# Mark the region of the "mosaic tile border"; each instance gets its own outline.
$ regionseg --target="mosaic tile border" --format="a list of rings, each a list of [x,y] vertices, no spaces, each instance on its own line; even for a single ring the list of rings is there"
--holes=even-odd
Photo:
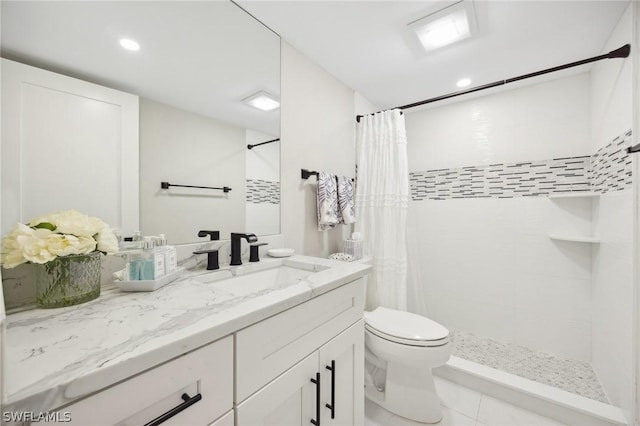
[[[591,365],[587,362],[565,358],[530,349],[526,347],[478,336],[458,330],[450,330],[450,341],[452,345],[452,354],[458,357],[544,384],[549,385],[588,398],[609,404],[606,395]]]
[[[589,172],[589,177],[594,191],[604,193],[622,190],[632,187],[632,160],[630,156],[627,152],[627,148],[632,145],[632,133],[630,129],[628,132],[615,138],[612,142],[597,151],[592,157]]]
[[[486,166],[468,167],[453,169],[444,169],[410,173],[410,179],[412,199],[416,201],[427,199],[440,200],[460,198],[509,198],[525,196],[545,196],[552,193],[579,191],[590,191],[590,185],[588,175],[590,156],[582,156],[556,159],[544,161],[497,164]]]
[[[541,196],[571,192],[585,192],[592,191],[605,193],[611,191],[617,191],[632,188],[632,161],[625,149],[633,143],[630,129],[591,156],[570,157],[531,162],[505,163],[486,166],[473,166],[460,168],[442,169],[410,173],[411,196],[413,201],[430,200],[444,200],[460,198],[507,198]]]
[[[269,181],[257,179],[246,179],[246,196],[245,198],[246,202],[257,204],[280,204],[280,182]]]

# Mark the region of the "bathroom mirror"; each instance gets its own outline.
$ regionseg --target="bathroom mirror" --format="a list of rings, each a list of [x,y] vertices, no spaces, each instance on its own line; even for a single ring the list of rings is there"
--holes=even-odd
[[[280,233],[279,170],[280,111],[278,105],[266,112],[247,103],[258,92],[280,101],[280,38],[231,1],[46,2],[3,1],[1,5],[1,46],[4,58],[139,96],[139,153],[140,229],[144,235],[166,234],[169,243],[176,244],[201,241],[196,234],[202,229],[219,230],[223,239],[231,232],[251,232],[262,236]],[[248,150],[247,145],[255,145],[270,142]],[[160,182],[167,182],[171,186],[163,189]],[[226,190],[193,187],[231,188]]]

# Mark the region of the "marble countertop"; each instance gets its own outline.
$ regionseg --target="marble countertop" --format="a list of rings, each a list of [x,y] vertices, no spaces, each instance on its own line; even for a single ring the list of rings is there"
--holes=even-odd
[[[238,275],[283,264],[312,266],[318,271],[292,285],[268,288],[230,285],[230,279],[203,283],[204,274],[211,271],[190,271],[180,279],[154,292],[142,293],[126,293],[115,288],[107,289],[94,301],[72,307],[46,310],[38,309],[8,315],[6,319],[5,356],[5,410],[37,412],[51,410],[104,388],[310,299],[359,278],[369,271],[370,266],[302,256],[295,256],[285,259],[265,259],[258,263],[236,267]],[[217,272],[221,278],[229,277],[230,271]]]

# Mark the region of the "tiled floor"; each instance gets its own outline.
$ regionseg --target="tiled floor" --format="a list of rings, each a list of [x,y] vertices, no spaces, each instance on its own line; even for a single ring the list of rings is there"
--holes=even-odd
[[[556,356],[546,353],[532,350],[528,348],[514,344],[506,343],[483,337],[479,337],[469,333],[457,330],[451,330],[452,354],[458,357],[544,384],[548,385],[598,401],[608,403],[605,393],[593,369],[589,363]]]
[[[562,424],[553,420],[522,409],[488,396],[436,377],[436,386],[443,408],[443,420],[437,425],[461,426],[558,426]],[[365,426],[424,426],[424,424],[411,421],[393,414],[366,400],[365,405]]]

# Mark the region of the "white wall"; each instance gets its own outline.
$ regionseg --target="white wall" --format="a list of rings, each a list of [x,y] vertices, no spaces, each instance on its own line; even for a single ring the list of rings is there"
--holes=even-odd
[[[140,221],[143,235],[166,234],[169,243],[176,244],[198,241],[198,230],[220,230],[222,238],[227,238],[230,232],[245,232],[245,129],[146,99],[140,98]],[[160,188],[161,180],[175,184],[220,187],[227,186],[233,188],[228,194],[215,190],[184,188],[171,188],[167,191]]]
[[[317,230],[315,177],[305,181],[300,178],[301,168],[353,176],[355,172],[355,148],[354,143],[355,125],[354,92],[304,56],[284,41],[282,47],[282,130],[281,135],[282,165],[281,169],[282,231],[285,241],[285,246],[293,248],[300,254],[323,256],[342,250],[342,238],[350,233],[351,226],[339,226],[334,229],[322,232]]]
[[[633,193],[630,189],[601,195],[593,204],[594,231],[603,241],[593,249],[593,311],[592,348],[593,366],[600,379],[611,402],[622,408],[631,416],[633,404],[634,369],[633,346],[634,337],[633,328],[634,321],[633,286],[633,240],[634,212]],[[619,59],[597,62],[591,72],[591,145],[593,151],[600,149],[614,138],[632,127],[632,57],[623,60]],[[604,54],[631,41],[632,31],[631,4],[602,50]]]
[[[410,279],[421,284],[422,302],[414,299],[412,309],[425,313],[446,326],[564,356],[589,361],[591,357],[591,247],[587,244],[552,241],[548,234],[559,231],[588,235],[591,230],[591,205],[589,199],[552,200],[545,196],[509,198],[477,198],[411,201],[409,215]],[[409,162],[410,172],[589,155],[589,75],[585,73],[416,112],[406,111]]]
[[[634,283],[635,303],[634,316],[635,324],[633,338],[633,350],[636,361],[635,368],[635,408],[634,412],[635,416],[632,420],[640,419],[640,353],[639,349],[640,335],[640,311],[638,307],[640,306],[640,293],[638,290],[640,284],[640,186],[638,180],[634,178],[634,200],[633,215],[635,219],[633,232],[634,246]],[[637,135],[640,128],[640,117],[638,113],[640,110],[640,8],[637,2],[632,2],[632,18],[633,32],[632,41],[633,61],[632,70],[633,92],[633,127],[634,135]],[[636,154],[634,155],[633,168],[633,172],[636,177],[640,174],[640,163]],[[637,136],[634,141],[637,143]]]

